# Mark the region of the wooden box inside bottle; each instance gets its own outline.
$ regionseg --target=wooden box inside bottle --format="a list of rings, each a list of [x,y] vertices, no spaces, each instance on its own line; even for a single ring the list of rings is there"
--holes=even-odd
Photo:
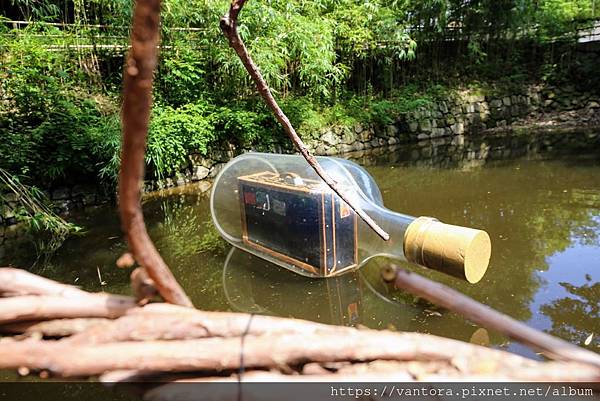
[[[355,267],[357,263],[357,218],[354,212],[334,193],[319,181],[290,176],[284,176],[271,172],[263,172],[238,178],[238,182],[243,240],[246,245],[280,260],[319,276],[334,276]]]

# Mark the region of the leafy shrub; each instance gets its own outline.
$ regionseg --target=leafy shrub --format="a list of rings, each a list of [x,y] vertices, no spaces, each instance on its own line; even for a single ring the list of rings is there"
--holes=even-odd
[[[156,107],[153,111],[149,129],[148,144],[146,155],[146,160],[154,174],[158,177],[163,177],[172,174],[186,166],[188,162],[187,156],[193,151],[203,154],[207,153],[209,144],[215,140],[215,132],[212,119],[209,114],[211,107],[204,101],[192,104],[187,104],[179,108],[174,108],[170,106],[162,107]]]
[[[375,124],[381,126],[392,124],[400,114],[413,111],[420,107],[430,104],[433,100],[447,95],[447,90],[444,86],[436,86],[420,89],[415,86],[406,86],[401,90],[393,92],[390,98],[384,99],[362,96],[350,96],[337,102],[332,106],[320,104],[310,97],[297,97],[286,99],[282,107],[303,139],[318,139],[323,129],[333,126],[351,126],[359,123],[364,124]]]
[[[61,37],[63,33],[56,28],[32,24],[21,35],[2,37],[1,50],[2,64],[0,70],[0,95],[3,100],[0,104],[0,135],[3,139],[0,143],[0,167],[15,175],[30,177],[30,181],[48,187],[66,180],[75,181],[95,177],[98,163],[102,162],[89,150],[95,146],[88,130],[97,126],[104,114],[95,99],[83,89],[86,79],[64,52],[48,52],[39,38],[39,34],[50,34]]]
[[[156,107],[153,111],[149,132],[146,160],[150,170],[156,177],[164,177],[186,168],[189,162],[188,156],[192,153],[208,155],[211,148],[217,147],[226,141],[242,147],[249,147],[255,144],[262,144],[269,143],[275,135],[272,122],[272,118],[269,114],[259,111],[251,111],[236,107],[216,107],[206,100],[202,99],[194,103],[184,105],[178,108],[167,106]]]
[[[89,127],[87,131],[91,145],[90,150],[98,162],[96,166],[98,177],[110,185],[116,184],[120,166],[121,138],[121,128],[120,117],[117,113],[100,118],[95,125]]]
[[[0,133],[4,139],[0,143],[0,166],[15,174],[28,176],[35,182],[40,182],[47,186],[62,182],[68,177],[78,177],[82,179],[86,177],[95,176],[98,161],[90,151],[94,145],[88,131],[90,127],[94,127],[102,117],[94,104],[88,100],[73,99],[66,95],[61,98],[56,99],[52,106],[45,109],[45,116],[35,123],[23,116],[17,114],[1,113]]]
[[[307,139],[317,138],[319,135],[320,129],[326,126],[327,122],[323,115],[316,108],[313,100],[306,97],[292,97],[294,98],[289,98],[282,102],[282,108],[288,117],[291,123],[302,138]]]
[[[204,61],[199,52],[184,45],[177,44],[176,51],[172,51],[168,53],[162,54],[156,81],[156,93],[158,98],[162,103],[177,107],[184,104],[198,101],[203,95],[205,82],[203,69]]]
[[[269,114],[260,112],[246,110],[240,107],[221,107],[216,109],[213,115],[214,125],[220,140],[227,140],[241,147],[249,147],[257,143],[266,143],[271,141],[274,135],[273,129],[271,129],[273,117]]]

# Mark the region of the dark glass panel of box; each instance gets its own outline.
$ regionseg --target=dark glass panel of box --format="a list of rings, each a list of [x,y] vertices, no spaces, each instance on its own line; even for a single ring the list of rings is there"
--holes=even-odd
[[[311,180],[303,180],[298,177],[283,177],[269,171],[239,178],[239,189],[242,215],[243,239],[246,244],[303,269],[322,275],[329,275],[342,269],[350,268],[356,265],[356,216],[347,205],[327,188],[317,181]]]

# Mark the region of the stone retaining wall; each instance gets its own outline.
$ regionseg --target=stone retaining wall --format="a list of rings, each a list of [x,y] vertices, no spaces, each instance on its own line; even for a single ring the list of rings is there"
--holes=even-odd
[[[511,95],[485,95],[468,91],[457,93],[452,97],[399,116],[394,123],[384,127],[364,124],[330,127],[321,132],[318,139],[305,144],[315,155],[336,155],[440,138],[453,138],[457,141],[464,140],[463,136],[470,136],[490,130],[509,127],[515,122],[527,117],[537,122],[554,113],[558,113],[556,124],[561,124],[570,122],[578,126],[600,125],[600,96],[586,92],[582,93],[578,92],[572,87],[559,88],[551,87],[532,86],[520,93]],[[253,149],[238,149],[230,144],[226,149],[213,153],[209,158],[198,155],[191,155],[192,166],[190,171],[178,174],[176,178],[155,182],[148,182],[146,186],[147,190],[155,190],[199,180],[215,177],[227,161],[239,154]],[[281,144],[275,144],[270,151],[281,153],[286,152]]]
[[[571,119],[579,125],[587,125],[594,121],[600,124],[600,96],[589,93],[578,93],[571,87],[561,88],[531,86],[524,92],[507,96],[484,95],[465,91],[445,100],[429,104],[416,110],[399,116],[393,124],[380,128],[358,124],[353,127],[335,127],[322,131],[320,140],[307,144],[314,153],[321,155],[331,155],[374,148],[401,143],[416,142],[422,140],[475,134],[489,129],[507,127],[517,120],[528,117],[534,120],[543,119],[545,115],[561,112],[558,123],[564,123]],[[571,116],[563,112],[579,111]]]
[[[76,185],[71,187],[63,187],[45,192],[47,198],[51,201],[51,205],[54,212],[61,215],[65,215],[74,210],[78,210],[111,202],[116,197],[99,186],[94,186]],[[2,244],[5,240],[18,237],[24,232],[24,227],[19,223],[19,219],[17,215],[19,207],[19,203],[17,197],[14,193],[8,193],[3,195],[4,201],[0,200],[0,244]]]
[[[443,168],[464,168],[478,167],[494,161],[525,157],[531,159],[566,156],[581,154],[588,154],[600,152],[600,127],[594,131],[586,128],[571,127],[562,129],[548,128],[529,129],[524,133],[506,130],[473,136],[456,136],[422,140],[416,143],[404,144],[348,153],[343,156],[364,166],[370,166],[386,164]]]

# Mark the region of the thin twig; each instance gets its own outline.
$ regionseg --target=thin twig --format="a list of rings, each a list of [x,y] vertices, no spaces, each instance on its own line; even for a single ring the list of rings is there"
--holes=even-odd
[[[384,240],[389,240],[389,234],[382,229],[377,223],[363,211],[357,203],[348,196],[320,165],[315,158],[311,155],[309,151],[274,98],[267,84],[255,63],[250,56],[237,30],[237,18],[246,0],[233,0],[229,11],[221,18],[220,25],[231,46],[240,58],[246,69],[255,83],[260,94],[277,119],[283,127],[285,132],[308,163],[323,180],[343,201],[347,203],[364,222]]]
[[[97,272],[99,280],[100,285],[103,286],[107,284],[106,282],[102,280],[102,276],[101,275],[99,266],[97,266]]]
[[[124,78],[124,96],[122,113],[123,135],[123,142],[119,183],[119,194],[121,221],[131,252],[139,264],[144,267],[154,282],[161,296],[168,302],[185,306],[192,306],[191,302],[176,280],[154,245],[147,232],[140,203],[140,190],[144,174],[144,158],[152,98],[153,73],[157,62],[157,47],[159,43],[159,34],[160,0],[137,0],[135,7],[131,43],[132,47],[125,67]]]

